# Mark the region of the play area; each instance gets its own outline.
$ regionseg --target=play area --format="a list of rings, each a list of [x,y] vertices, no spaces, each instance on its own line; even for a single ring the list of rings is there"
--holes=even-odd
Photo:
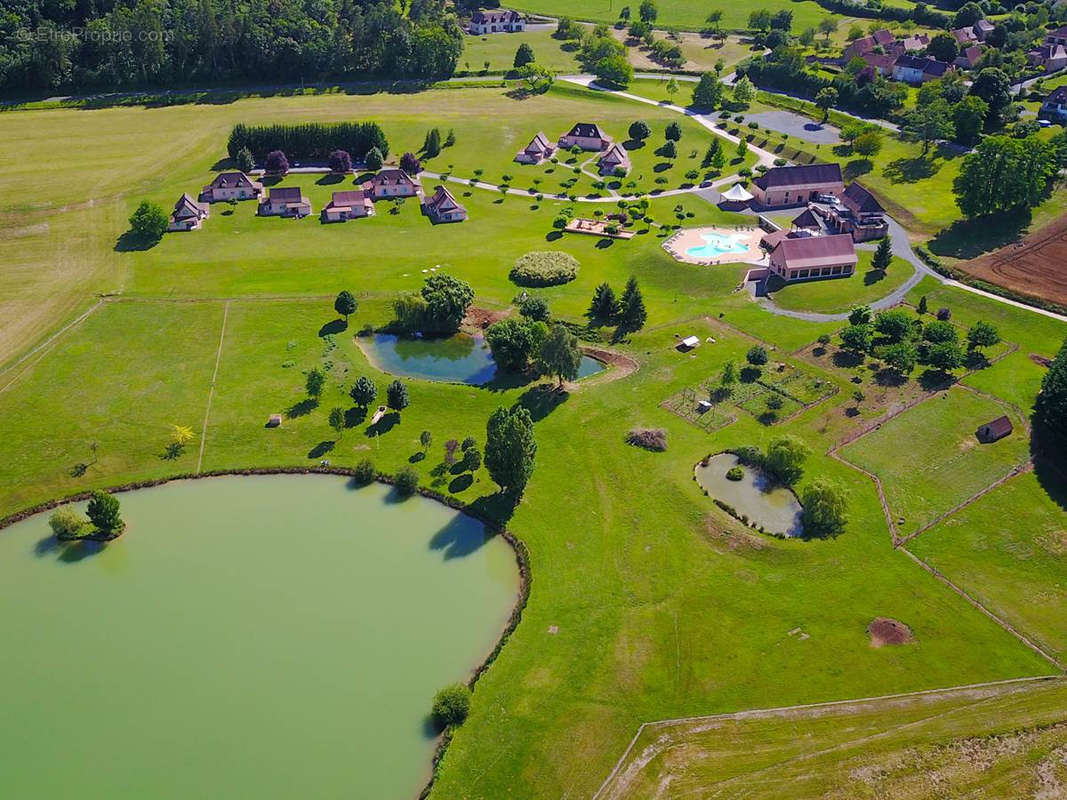
[[[743,263],[760,264],[765,263],[765,255],[759,245],[763,233],[756,225],[729,227],[703,227],[680,230],[664,242],[663,248],[679,261],[705,265],[713,265],[723,263]]]

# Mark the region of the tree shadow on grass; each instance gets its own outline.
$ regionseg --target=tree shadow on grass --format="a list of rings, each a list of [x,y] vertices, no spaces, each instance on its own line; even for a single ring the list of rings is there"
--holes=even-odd
[[[471,473],[463,473],[454,478],[449,484],[449,493],[457,494],[473,486],[474,478]]]
[[[339,334],[347,329],[347,323],[343,318],[339,318],[326,323],[319,328],[318,335],[320,337],[324,337],[328,335],[334,335]]]
[[[951,374],[939,369],[929,368],[922,372],[918,378],[918,382],[923,389],[928,392],[937,391],[949,388],[956,382],[956,378]]]
[[[883,170],[883,174],[894,184],[903,183],[913,183],[930,178],[938,172],[941,166],[933,157],[928,155],[911,158],[900,158],[888,163]]]
[[[368,437],[380,436],[387,433],[400,423],[400,414],[394,411],[387,413],[375,424],[368,426],[364,434]]]
[[[311,413],[314,409],[318,407],[319,401],[315,398],[308,397],[296,403],[286,411],[286,416],[291,419],[305,416]]]
[[[753,366],[746,366],[741,369],[739,373],[739,378],[742,383],[755,383],[759,378],[761,374],[761,370],[757,367]]]
[[[832,360],[835,367],[846,369],[855,368],[864,362],[864,355],[846,350],[838,350],[832,355]]]
[[[511,493],[497,492],[496,493],[476,498],[469,506],[472,512],[479,517],[495,521],[501,529],[507,526],[513,516],[521,497]]]
[[[124,233],[117,239],[113,249],[117,252],[134,252],[147,251],[160,243],[161,239],[147,239],[130,230]]]
[[[1062,445],[1048,431],[1041,420],[1034,413],[1031,417],[1032,429],[1030,443],[1030,452],[1033,459],[1034,474],[1042,488],[1053,502],[1057,504],[1062,510],[1067,511],[1067,456]]]
[[[602,238],[597,241],[595,245],[596,249],[607,249],[613,246],[615,242],[615,238]]]
[[[345,428],[353,428],[358,426],[366,420],[367,414],[367,407],[354,406],[345,411]]]
[[[983,254],[1020,241],[1031,223],[1032,215],[1030,209],[1020,209],[1008,214],[1003,214],[992,217],[958,220],[948,227],[941,230],[928,244],[929,250],[936,255],[953,257],[966,260],[975,258]]]
[[[563,237],[563,232],[556,230],[548,232],[545,236],[545,240],[551,242],[557,241]]]
[[[569,399],[569,393],[558,389],[554,384],[543,383],[532,387],[522,394],[516,402],[514,407],[523,407],[529,412],[533,421],[537,422],[545,418]]]
[[[482,385],[483,388],[493,392],[507,391],[529,385],[534,378],[532,374],[528,372],[518,372],[498,369],[492,380]]]
[[[872,269],[864,273],[863,280],[865,286],[870,286],[876,284],[885,279],[887,272],[881,269]]]
[[[344,181],[345,175],[341,173],[329,173],[320,177],[316,182],[317,185],[335,185]]]
[[[854,159],[846,164],[843,169],[843,175],[846,181],[850,181],[862,176],[871,172],[873,168],[872,162],[867,159]]]
[[[312,449],[308,451],[307,458],[310,459],[320,459],[325,455],[333,450],[336,445],[336,441],[324,440],[316,444]]]
[[[884,387],[898,387],[904,385],[908,380],[906,376],[891,368],[884,368],[876,372],[874,378],[876,385]]]

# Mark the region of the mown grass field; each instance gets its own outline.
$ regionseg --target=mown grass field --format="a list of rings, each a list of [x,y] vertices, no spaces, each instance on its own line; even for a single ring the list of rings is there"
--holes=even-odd
[[[918,800],[948,797],[998,798],[1039,796],[1051,780],[1056,787],[1067,775],[1059,756],[1067,741],[1064,710],[1067,688],[1062,680],[1045,682],[768,714],[746,719],[711,720],[646,729],[619,774],[602,795],[605,800],[675,796],[697,793],[705,798],[870,798],[889,797]]]
[[[872,251],[860,249],[857,253],[859,260],[855,275],[847,279],[819,281],[786,285],[773,292],[772,298],[777,305],[789,309],[828,313],[842,312],[859,305],[868,304],[887,295],[908,280],[914,272],[914,267],[895,256],[886,270],[878,270],[871,267]]]
[[[222,106],[15,113],[0,118],[0,128],[21,158],[36,158],[69,127],[122,141],[125,120],[150,119],[152,160],[127,189],[109,173],[112,156],[76,160],[65,193],[45,179],[37,193],[16,163],[0,164],[0,198],[30,198],[50,209],[7,211],[3,231],[48,223],[31,235],[17,268],[0,259],[0,279],[37,269],[6,308],[17,319],[60,285],[72,308],[91,303],[91,286],[120,293],[43,351],[0,374],[0,516],[78,490],[195,471],[203,444],[203,470],[280,465],[313,467],[324,457],[343,467],[370,456],[385,473],[411,465],[421,431],[430,430],[434,443],[427,458],[413,463],[424,485],[433,486],[447,439],[484,435],[486,417],[500,405],[526,404],[536,419],[537,469],[521,504],[503,511],[484,469],[471,486],[437,485],[504,522],[529,547],[534,584],[521,625],[476,689],[471,714],[443,758],[434,798],[591,796],[642,721],[873,695],[1048,673],[1050,665],[893,548],[875,488],[865,475],[825,455],[849,422],[846,391],[772,429],[747,413],[711,436],[660,406],[663,400],[720,372],[759,340],[784,357],[839,327],[772,316],[735,289],[741,266],[700,267],[675,261],[662,250],[659,228],[606,246],[591,237],[554,236],[549,223],[564,203],[456,187],[472,216],[465,224],[432,227],[413,203],[344,225],[256,217],[250,203],[216,207],[202,231],[171,235],[147,251],[116,251],[129,212],[142,196],[166,204],[208,182],[234,121],[355,118],[380,120],[398,153],[418,146],[429,124],[456,129],[457,144],[428,166],[509,171],[512,154],[535,130],[594,117],[615,128],[638,116],[663,124],[669,112],[579,90],[555,90],[543,98],[514,101],[497,90],[463,89],[420,95],[325,96],[245,100]],[[580,384],[561,396],[520,380],[479,388],[410,380],[411,404],[393,428],[374,438],[355,414],[340,437],[326,424],[331,407],[352,408],[346,391],[361,373],[387,384],[351,338],[360,327],[386,325],[396,293],[417,289],[427,268],[437,265],[474,285],[477,306],[506,310],[519,290],[506,276],[517,255],[536,249],[565,249],[582,262],[575,282],[541,292],[559,317],[579,322],[597,283],[639,279],[650,316],[644,331],[614,346],[639,364],[628,377]],[[766,442],[781,433],[797,434],[813,449],[801,485],[826,476],[849,490],[850,525],[839,540],[803,542],[757,537],[720,512],[692,481],[693,464],[711,451]],[[1053,354],[1067,331],[1061,323],[926,281],[918,287],[933,307],[950,306],[956,322],[988,317],[1022,353]],[[906,435],[887,443],[894,456],[884,480],[910,500],[918,442],[963,435],[960,413],[912,417]],[[1041,368],[1007,359],[969,378],[1024,408],[1032,399]],[[728,224],[732,218],[694,197],[655,199],[650,212],[656,222],[677,221],[674,209],[681,202],[685,224]],[[865,627],[878,615],[906,621],[918,639],[917,647],[871,649]],[[625,432],[638,424],[667,430],[669,451],[651,454],[625,444]],[[355,291],[362,305],[346,330],[336,330],[332,299],[341,288]],[[155,128],[175,134],[195,126],[200,147],[174,158]],[[190,425],[197,437],[177,459],[164,457],[171,424]],[[328,368],[328,384],[318,403],[307,403],[303,374],[315,366]],[[970,409],[971,394],[955,388],[938,405],[986,415],[996,402]],[[333,189],[313,176],[292,176],[319,207]],[[845,390],[853,385],[845,375],[816,364],[804,369]],[[96,221],[81,232],[62,203],[82,203]],[[69,312],[49,311],[35,321],[38,336],[54,330]],[[4,342],[4,359],[24,350],[34,336],[26,330]],[[721,338],[681,355],[677,335]],[[963,489],[938,485],[933,509]],[[997,371],[1022,380],[1005,388],[984,373]],[[263,428],[269,413],[287,414],[281,429]],[[50,255],[67,251],[80,261],[57,263]],[[87,141],[86,153],[109,152],[107,146]],[[60,182],[64,171],[47,163],[47,175]],[[682,148],[700,133],[686,126]]]
[[[485,69],[485,61],[489,62],[489,71],[512,70],[516,51],[522,43],[529,44],[534,52],[536,63],[551,70],[566,72],[580,69],[573,51],[563,50],[561,41],[552,37],[552,30],[529,30],[516,33],[493,34],[481,36],[465,35],[463,52],[459,61],[459,69],[472,73],[477,73]]]
[[[879,476],[885,485],[890,509],[902,534],[912,533],[1008,473],[1028,459],[1029,440],[1021,418],[1002,404],[958,387],[935,396],[889,421],[876,430],[842,449],[841,455],[858,466]],[[992,444],[981,444],[975,435],[977,427],[1007,413],[1017,428],[1012,435]]]
[[[1045,465],[1011,480],[1001,491],[983,499],[910,542],[909,549],[946,574],[995,612],[1032,635],[1043,646],[1062,657],[1067,651],[1067,632],[1063,624],[1063,609],[1067,599],[1067,582],[1064,575],[1063,560],[1067,552],[1067,520],[1065,516],[1067,485],[1056,471]]]
[[[743,4],[696,4],[686,0],[662,0],[657,3],[658,13],[656,23],[663,26],[694,30],[705,28],[707,15],[712,9],[724,11],[720,25],[727,30],[747,30],[749,13],[758,8],[766,8],[773,13],[782,10],[793,11],[793,29],[799,31],[810,26],[814,26],[829,13],[813,2],[806,0],[771,0],[759,6]],[[577,19],[609,23],[615,23],[624,4],[611,0],[591,0],[578,6],[561,0],[521,0],[508,6],[521,11],[548,15],[553,17],[568,16]],[[636,4],[631,4],[631,11],[636,11]]]

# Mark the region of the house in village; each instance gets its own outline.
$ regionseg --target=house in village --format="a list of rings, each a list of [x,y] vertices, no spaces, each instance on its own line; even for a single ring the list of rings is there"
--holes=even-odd
[[[973,28],[976,35],[980,42],[984,42],[993,31],[995,27],[989,20],[983,18],[975,21]]]
[[[219,173],[211,183],[204,187],[200,195],[200,201],[210,203],[259,198],[263,192],[263,184],[253,181],[243,172],[235,171]]]
[[[974,69],[978,64],[982,54],[982,47],[979,45],[973,45],[962,49],[953,63],[956,68],[963,69]]]
[[[840,165],[836,163],[785,167],[774,167],[752,181],[752,191],[756,202],[761,206],[770,207],[801,205],[816,199],[820,195],[836,195],[845,190]]]
[[[950,65],[930,57],[922,57],[907,55],[900,55],[893,64],[893,79],[915,85],[943,77],[950,68]]]
[[[210,215],[210,206],[205,202],[196,202],[188,193],[183,193],[175,205],[169,219],[167,231],[186,231],[199,229],[203,220]]]
[[[432,195],[423,201],[421,208],[423,213],[434,223],[459,222],[468,219],[467,209],[442,185],[438,185]]]
[[[826,229],[833,233],[849,233],[855,242],[861,242],[884,238],[888,233],[888,225],[884,209],[871,192],[857,182],[852,182],[836,199],[834,203],[816,205],[812,208],[825,222]]]
[[[769,243],[768,266],[770,273],[787,282],[825,278],[847,277],[853,275],[858,261],[852,237],[849,233],[848,234],[816,235],[786,236]]]
[[[843,51],[842,63],[846,63],[854,57],[860,57],[880,49],[884,51],[891,46],[895,39],[894,35],[887,29],[875,30],[871,35],[859,38],[850,43]]]
[[[538,132],[528,145],[522,150],[517,153],[514,159],[515,162],[534,165],[539,164],[551,158],[555,151],[555,145],[551,143],[543,132]]]
[[[631,162],[625,149],[617,143],[610,146],[598,159],[598,167],[600,175],[605,176],[614,175],[620,170],[624,173],[629,171],[631,167]]]
[[[1053,90],[1042,103],[1039,112],[1039,118],[1062,122],[1067,121],[1067,86],[1061,86]]]
[[[1067,66],[1067,36],[1059,35],[1063,32],[1067,32],[1067,26],[1049,34],[1042,45],[1028,52],[1027,59],[1032,66],[1041,67],[1047,72],[1054,72]]]
[[[271,187],[268,196],[260,200],[258,213],[263,216],[277,216],[301,218],[308,215],[313,211],[310,201],[302,193],[301,187]]]
[[[977,34],[972,26],[969,26],[951,30],[950,33],[960,46],[963,48],[976,44],[980,41]]]
[[[379,171],[368,181],[364,183],[363,190],[374,200],[410,197],[418,195],[421,187],[418,182],[402,170],[395,168],[387,168]]]
[[[605,134],[597,124],[591,123],[576,123],[569,132],[559,137],[558,144],[561,149],[568,150],[574,147],[587,151],[603,151],[608,149],[613,141],[611,137]]]
[[[893,68],[897,56],[883,53],[871,52],[860,56],[870,70],[888,78],[892,78]]]
[[[981,443],[993,443],[1009,435],[1013,432],[1013,425],[1010,419],[1006,416],[1002,416],[996,419],[982,425],[976,430],[976,436]]]
[[[374,205],[367,193],[361,190],[333,192],[331,200],[322,210],[321,217],[324,222],[340,222],[374,215]]]
[[[526,22],[523,16],[514,10],[496,9],[489,10],[478,10],[472,16],[469,25],[469,32],[473,35],[481,35],[504,32],[520,32],[526,30]]]
[[[898,40],[897,45],[891,49],[898,53],[914,53],[922,51],[929,45],[930,39],[928,35],[924,33],[911,35]]]

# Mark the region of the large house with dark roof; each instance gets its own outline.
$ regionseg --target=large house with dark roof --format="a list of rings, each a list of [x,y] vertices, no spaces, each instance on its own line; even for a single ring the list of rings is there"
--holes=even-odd
[[[526,22],[522,15],[513,10],[497,9],[479,10],[472,15],[469,25],[469,32],[473,35],[482,35],[501,32],[520,32],[526,30]]]
[[[268,196],[260,201],[258,213],[263,216],[277,216],[301,218],[308,215],[313,211],[310,201],[302,193],[301,187],[271,187]]]
[[[915,85],[943,77],[951,66],[934,58],[905,55],[898,56],[893,66],[893,79]]]
[[[569,132],[559,137],[558,144],[561,149],[568,150],[576,146],[587,151],[600,151],[607,150],[613,142],[612,138],[604,133],[596,123],[576,123]]]
[[[523,164],[531,164],[535,165],[551,158],[555,151],[555,146],[547,137],[543,132],[538,132],[528,145],[515,156],[514,161]]]
[[[1042,45],[1028,52],[1027,57],[1029,63],[1034,66],[1042,67],[1047,72],[1053,72],[1067,66],[1067,46],[1057,41],[1052,41],[1053,37],[1050,35]]]
[[[753,180],[751,189],[756,202],[761,206],[770,207],[801,205],[816,199],[818,195],[842,193],[844,186],[840,165],[836,163],[785,167],[775,167]]]
[[[416,180],[400,169],[394,168],[387,168],[379,171],[368,181],[364,183],[363,188],[370,196],[374,200],[416,196],[419,192],[420,186]]]
[[[1042,103],[1039,112],[1039,118],[1062,122],[1067,120],[1067,86],[1061,86],[1053,90]]]
[[[222,202],[233,200],[254,199],[260,197],[263,192],[263,184],[253,181],[243,172],[236,171],[219,173],[211,183],[203,188],[200,196],[200,200],[207,203]]]
[[[210,207],[207,203],[194,201],[190,194],[184,193],[176,203],[169,219],[167,231],[186,231],[199,229],[203,220],[210,215]]]
[[[442,185],[438,185],[433,194],[422,202],[422,212],[434,223],[456,222],[465,221],[468,217],[466,208]]]
[[[888,225],[883,207],[871,192],[857,182],[853,182],[838,197],[836,203],[814,206],[814,211],[824,219],[827,229],[835,233],[849,233],[857,243],[882,238],[888,234]]]
[[[772,244],[768,256],[768,265],[771,273],[786,282],[824,278],[847,277],[853,275],[858,261],[851,235],[846,234],[808,235],[782,237]]]

